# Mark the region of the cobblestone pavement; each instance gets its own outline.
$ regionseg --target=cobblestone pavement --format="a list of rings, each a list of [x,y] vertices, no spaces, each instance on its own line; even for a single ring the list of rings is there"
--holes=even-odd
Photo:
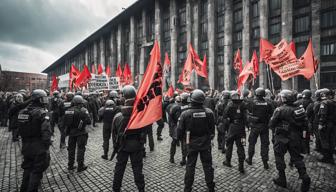
[[[100,123],[97,128],[90,130],[85,159],[85,161],[89,166],[88,170],[81,173],[71,172],[67,171],[67,149],[59,150],[59,134],[56,130],[55,142],[50,151],[51,155],[51,162],[50,166],[44,175],[42,183],[42,191],[111,191],[112,180],[115,161],[108,161],[101,159],[102,151],[102,126]],[[232,161],[233,167],[229,168],[223,166],[224,155],[219,152],[215,146],[213,149],[213,158],[215,173],[216,191],[299,191],[301,182],[298,178],[298,174],[295,168],[287,167],[286,172],[288,183],[288,189],[277,187],[272,183],[272,178],[276,176],[273,151],[271,144],[270,159],[270,170],[264,170],[260,156],[260,146],[258,141],[255,155],[252,166],[245,165],[247,172],[243,175],[238,172],[237,157],[236,152],[234,152]],[[160,142],[155,141],[155,152],[147,152],[147,156],[144,160],[144,171],[146,186],[146,191],[151,191],[156,192],[163,191],[167,192],[174,191],[183,191],[183,186],[185,168],[178,164],[173,164],[169,163],[169,150],[171,139],[168,135],[168,130],[166,126],[163,133],[164,140]],[[20,166],[22,161],[22,157],[20,153],[21,142],[12,143],[11,138],[11,133],[7,131],[7,128],[1,127],[0,132],[0,191],[16,191],[19,189],[23,171]],[[336,166],[319,163],[316,159],[321,157],[314,151],[312,155],[306,156],[305,160],[308,172],[312,179],[311,191],[336,191]],[[207,191],[202,167],[198,159],[193,190],[201,192]],[[128,163],[124,177],[122,191],[136,191],[132,171]],[[175,159],[176,163],[180,161],[181,157],[180,149],[178,149]],[[156,133],[156,128],[154,128],[154,133]]]

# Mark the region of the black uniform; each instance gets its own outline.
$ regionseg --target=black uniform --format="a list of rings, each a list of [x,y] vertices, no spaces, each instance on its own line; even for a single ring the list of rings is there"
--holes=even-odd
[[[172,139],[171,145],[170,148],[170,162],[172,163],[176,162],[174,160],[174,158],[176,151],[176,147],[179,141],[177,137],[177,126],[178,120],[180,116],[181,112],[181,104],[179,103],[175,103],[170,107],[169,116],[170,121],[169,122],[169,134]]]
[[[312,117],[313,121],[312,119],[313,124],[312,125],[313,133],[315,137],[315,150],[319,152],[321,152],[322,151],[321,142],[319,134],[318,126],[319,124],[319,113],[321,101],[320,100],[316,100],[314,103],[312,108],[313,108],[311,113],[315,116]]]
[[[140,192],[144,192],[145,185],[144,176],[142,172],[143,168],[143,151],[145,138],[145,134],[142,129],[128,130],[123,134],[126,127],[129,121],[132,112],[134,100],[130,99],[125,101],[125,106],[121,106],[121,113],[116,114],[113,121],[112,128],[112,133],[114,145],[116,146],[117,138],[121,145],[119,149],[116,157],[117,161],[115,167],[113,183],[113,191],[118,192],[120,191],[123,177],[127,163],[129,157],[130,159],[133,171],[135,183],[137,187]]]
[[[58,125],[60,113],[59,109],[59,105],[60,105],[62,101],[61,99],[57,97],[53,97],[52,99],[51,97],[50,104],[50,108],[49,108],[52,113],[50,122],[51,126],[51,129],[54,134],[54,128],[57,123]]]
[[[225,151],[225,143],[226,133],[228,129],[228,125],[229,126],[227,121],[225,122],[223,121],[223,117],[224,111],[229,101],[229,99],[224,99],[220,101],[219,101],[217,105],[216,104],[217,122],[217,126],[218,136],[217,134],[218,149],[222,150],[223,154]]]
[[[230,102],[225,109],[223,119],[224,121],[228,121],[229,125],[229,128],[226,140],[226,161],[227,165],[231,166],[231,160],[232,156],[233,144],[235,143],[237,147],[238,159],[240,167],[239,167],[242,172],[243,168],[243,164],[245,159],[245,153],[243,144],[242,140],[245,140],[246,136],[245,130],[246,114],[246,107],[242,101],[240,100],[235,100],[231,102]]]
[[[335,145],[335,121],[336,115],[335,104],[332,100],[328,99],[321,101],[318,114],[319,120],[318,118],[319,123],[318,127],[320,139],[322,150],[323,157],[321,161],[330,163],[334,164],[333,153]]]
[[[312,99],[308,98],[303,98],[298,100],[293,104],[296,106],[300,106],[300,105],[305,109],[308,119],[308,127],[305,138],[304,139],[304,153],[310,154],[310,136],[312,132],[313,116],[313,103]]]
[[[109,143],[111,136],[111,132],[113,119],[115,115],[119,112],[120,112],[120,108],[114,105],[110,106],[108,106],[102,107],[99,111],[100,115],[101,114],[103,122],[103,144],[104,156],[106,156],[108,155],[109,147]]]
[[[68,141],[68,168],[73,170],[74,166],[75,157],[76,149],[76,144],[77,146],[77,156],[78,170],[82,169],[84,166],[84,159],[86,147],[88,136],[88,134],[86,130],[86,125],[89,125],[91,122],[90,116],[88,110],[80,105],[76,106],[74,106],[65,111],[65,117],[66,135],[68,135],[69,136]]]
[[[66,137],[65,128],[66,128],[65,123],[65,111],[67,111],[72,106],[71,101],[64,101],[66,102],[61,102],[59,106],[59,127],[58,125],[59,129],[61,138],[60,139],[60,148],[64,147],[66,146],[65,139],[66,141]]]
[[[178,122],[178,127],[177,132],[178,138],[186,138],[187,150],[187,160],[185,178],[185,186],[184,191],[187,192],[191,191],[194,180],[195,168],[197,159],[199,153],[202,164],[205,176],[205,178],[209,191],[214,191],[215,183],[213,182],[214,176],[214,170],[212,166],[211,145],[211,140],[213,139],[215,132],[215,128],[214,115],[212,111],[208,108],[204,108],[200,105],[192,105],[191,107],[182,113]]]
[[[286,168],[284,157],[287,152],[289,152],[292,161],[298,170],[301,179],[303,179],[302,190],[304,191],[309,189],[310,179],[307,174],[305,165],[303,161],[303,157],[300,153],[302,153],[303,131],[307,130],[307,125],[308,127],[305,111],[302,107],[295,107],[294,104],[286,104],[279,107],[275,110],[270,122],[269,126],[274,130],[274,143],[273,143],[275,159],[276,167],[279,172],[279,178],[273,181],[277,184],[281,182],[281,185],[286,186],[285,168]]]
[[[22,138],[22,146],[23,162],[21,167],[24,169],[23,178],[21,187],[20,191],[37,191],[44,172],[49,166],[50,160],[49,146],[51,145],[51,131],[50,127],[49,118],[45,109],[40,104],[33,103],[26,108],[20,111],[18,117],[19,133]]]
[[[255,151],[255,146],[257,142],[258,137],[260,136],[261,145],[261,154],[262,160],[264,164],[268,162],[269,156],[269,131],[268,126],[269,120],[271,116],[273,113],[273,108],[271,104],[263,98],[258,97],[247,103],[247,108],[249,112],[248,115],[247,120],[251,129],[248,141],[249,141],[248,152],[248,160],[250,164],[252,163],[252,159],[254,155]]]

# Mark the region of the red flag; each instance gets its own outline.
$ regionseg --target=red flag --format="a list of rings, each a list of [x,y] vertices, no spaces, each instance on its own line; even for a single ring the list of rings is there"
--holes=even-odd
[[[264,59],[266,61],[271,55],[272,52],[274,48],[274,45],[268,41],[264,39],[260,38],[260,61],[261,63]]]
[[[132,74],[130,68],[128,64],[125,64],[124,70],[123,73],[123,77],[125,85],[133,84]]]
[[[294,41],[292,40],[289,45],[294,54],[296,55],[296,47]]]
[[[203,61],[201,61],[198,55],[194,49],[193,48],[191,44],[189,46],[189,52],[191,52],[192,58],[193,67],[196,71],[196,72],[198,75],[203,77],[206,78],[208,77],[207,70],[206,55]]]
[[[73,86],[75,83],[77,78],[80,74],[80,71],[72,64],[70,69],[69,76],[69,87],[72,92]]]
[[[89,81],[92,77],[90,72],[87,66],[88,65],[84,65],[83,71],[81,73],[78,77],[75,84],[76,84],[77,87],[83,87],[87,86],[87,85]]]
[[[121,77],[123,72],[122,71],[121,65],[119,64],[118,64],[116,72],[116,76],[119,77]]]
[[[162,73],[162,67],[160,61],[160,49],[157,41],[155,41],[153,49],[152,49],[148,66],[144,75],[136,97],[132,113],[128,125],[128,129],[137,129],[142,128],[148,125],[153,123],[162,118]]]
[[[256,52],[254,49],[253,55],[251,61],[251,62],[253,65],[254,75],[254,79],[256,79],[256,77],[259,73],[259,64]]]
[[[171,98],[174,96],[174,89],[172,85],[170,85],[168,90],[166,94],[168,96]]]
[[[240,73],[242,72],[242,61],[240,51],[240,49],[238,49],[235,55],[233,67],[234,67],[234,69]]]
[[[184,67],[181,74],[180,74],[179,78],[178,83],[180,83],[184,85],[188,85],[190,84],[192,69],[193,71],[193,61],[191,52],[189,50],[188,56],[187,54],[187,58],[185,62]]]
[[[91,66],[91,73],[94,74],[95,74],[96,69],[95,71],[95,65],[93,63]]]
[[[315,72],[317,68],[318,62],[316,58],[314,56],[312,43],[311,39],[310,39],[306,50],[299,60],[299,73],[297,74],[303,75],[307,80],[311,79]]]
[[[51,94],[56,90],[58,90],[58,80],[55,74],[54,76],[53,74],[52,79],[52,83],[50,89],[50,94]]]
[[[103,69],[102,64],[99,64],[98,67],[98,75],[102,74],[103,73]]]
[[[106,66],[106,71],[105,72],[108,77],[112,76],[111,75],[111,69],[109,65]]]
[[[254,73],[254,67],[252,62],[248,62],[244,67],[241,73],[239,74],[238,81],[237,89],[240,90],[240,89],[248,79],[251,76],[249,75],[255,76]]]
[[[168,53],[166,51],[165,56],[164,65],[170,68],[171,64],[170,60],[169,59]]]

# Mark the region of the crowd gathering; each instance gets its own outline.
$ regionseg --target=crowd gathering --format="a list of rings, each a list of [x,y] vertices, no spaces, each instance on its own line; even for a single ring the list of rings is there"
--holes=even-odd
[[[203,167],[206,183],[209,191],[215,191],[214,174],[214,169],[212,165],[212,151],[215,147],[223,153],[223,166],[230,168],[234,144],[236,145],[238,160],[238,171],[243,175],[248,166],[254,164],[255,147],[259,137],[261,145],[260,154],[264,169],[269,169],[269,148],[272,143],[278,176],[273,179],[274,184],[283,187],[288,186],[285,171],[287,165],[296,167],[301,181],[301,191],[309,191],[311,180],[305,166],[303,154],[308,155],[314,150],[321,154],[320,163],[334,164],[333,154],[335,153],[336,129],[336,102],[333,91],[326,88],[314,91],[305,90],[300,93],[290,90],[283,90],[275,95],[268,89],[259,88],[255,90],[229,91],[204,90],[196,89],[190,92],[175,92],[173,96],[163,96],[162,107],[162,119],[156,122],[157,126],[156,133],[153,133],[153,125],[149,125],[143,128],[128,130],[127,126],[132,113],[137,90],[132,85],[128,85],[119,90],[114,90],[107,92],[89,92],[85,91],[69,92],[62,92],[54,91],[50,97],[48,91],[39,89],[35,90],[30,93],[25,90],[21,90],[17,92],[0,92],[0,122],[2,127],[8,127],[8,131],[12,131],[12,142],[22,141],[23,167],[24,172],[20,191],[37,191],[45,170],[49,167],[50,161],[49,148],[53,141],[56,126],[60,133],[60,149],[68,149],[68,171],[84,172],[88,167],[85,163],[85,149],[89,135],[87,127],[97,127],[97,122],[103,122],[102,134],[103,142],[101,159],[108,160],[116,156],[116,160],[112,187],[112,191],[120,191],[127,162],[129,158],[133,171],[135,183],[139,191],[145,191],[145,181],[143,173],[143,159],[146,155],[147,142],[150,151],[154,151],[154,142],[155,134],[158,141],[163,140],[162,133],[163,128],[168,126],[171,139],[169,163],[175,163],[176,148],[181,147],[182,155],[179,164],[186,167],[184,182],[184,191],[191,192],[194,179],[196,162],[199,155]],[[290,155],[290,162],[285,162],[285,153]],[[211,144],[216,137],[215,145]],[[314,145],[314,149],[309,148]]]

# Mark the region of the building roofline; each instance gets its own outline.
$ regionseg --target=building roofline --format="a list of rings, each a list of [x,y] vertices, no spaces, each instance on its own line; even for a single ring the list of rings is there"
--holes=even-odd
[[[108,22],[96,31],[94,32],[78,44],[73,48],[71,49],[53,63],[41,72],[43,73],[47,73],[51,70],[56,67],[60,64],[64,62],[65,59],[69,56],[75,55],[79,50],[85,48],[85,45],[89,42],[91,42],[102,36],[104,34],[111,31],[112,28],[116,26],[122,21],[123,21],[124,17],[130,14],[134,15],[133,13],[138,11],[140,10],[139,8],[143,6],[146,3],[150,1],[148,0],[138,0],[128,7],[123,11],[113,18]]]

